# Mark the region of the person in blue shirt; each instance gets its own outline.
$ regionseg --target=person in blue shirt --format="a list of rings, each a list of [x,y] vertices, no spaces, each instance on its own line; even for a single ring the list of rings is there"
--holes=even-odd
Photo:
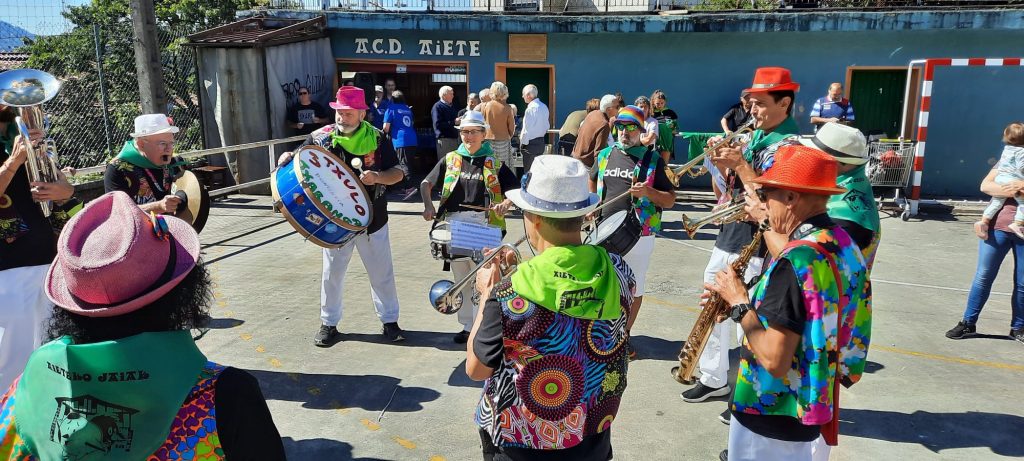
[[[391,93],[391,100],[382,118],[382,130],[390,135],[396,152],[399,158],[408,165],[411,164],[418,142],[417,135],[413,125],[413,114],[406,102],[404,95],[401,91],[396,90]],[[411,186],[407,176],[402,182],[401,191],[404,200],[415,194],[418,188]]]
[[[371,124],[378,129],[383,129],[384,119],[387,111],[391,104],[391,100],[385,97],[385,89],[380,85],[375,85],[375,99],[372,114]]]
[[[847,99],[843,97],[843,86],[839,83],[832,83],[829,87],[827,95],[816,100],[810,114],[810,122],[815,126],[815,132],[826,123],[833,122],[845,124],[849,124],[855,120],[854,115],[854,110],[851,102]]]

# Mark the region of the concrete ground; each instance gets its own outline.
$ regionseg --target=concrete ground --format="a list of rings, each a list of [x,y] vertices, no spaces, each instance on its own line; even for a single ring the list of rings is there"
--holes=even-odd
[[[310,342],[319,325],[321,250],[297,235],[281,216],[271,213],[267,197],[233,196],[217,203],[202,238],[206,260],[216,281],[212,330],[198,343],[211,359],[251,371],[259,379],[291,460],[477,460],[480,442],[471,417],[482,386],[464,375],[465,350],[450,339],[461,328],[454,316],[443,316],[428,306],[427,291],[432,282],[447,276],[428,252],[427,224],[420,218],[421,204],[391,203],[390,233],[402,310],[400,324],[408,333],[406,342],[383,343],[370,298],[368,281],[361,263],[353,260],[346,279],[343,341],[323,350]],[[1024,374],[1024,344],[1008,339],[1012,263],[1007,259],[978,327],[983,336],[956,342],[942,335],[961,318],[978,251],[967,217],[934,216],[924,220],[883,218],[884,233],[874,272],[874,325],[869,372],[855,388],[842,390],[842,436],[832,460],[973,460],[1024,457],[1024,405],[1018,395]],[[716,419],[725,406],[723,400],[692,404],[680,400],[681,386],[668,375],[682,341],[694,323],[701,278],[715,234],[706,230],[690,241],[680,229],[680,212],[700,216],[708,207],[678,205],[666,215],[666,229],[656,243],[644,305],[633,333],[641,358],[630,365],[629,385],[613,428],[616,460],[715,460],[727,441],[728,427]],[[509,220],[509,240],[523,234],[519,218]]]

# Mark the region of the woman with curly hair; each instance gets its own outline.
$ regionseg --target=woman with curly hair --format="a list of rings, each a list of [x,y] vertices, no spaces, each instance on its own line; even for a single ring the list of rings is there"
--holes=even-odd
[[[147,215],[124,192],[111,192],[93,201],[67,224],[58,241],[57,256],[46,277],[45,293],[55,305],[49,327],[51,341],[33,352],[23,373],[0,400],[0,453],[9,453],[8,459],[31,460],[72,459],[178,459],[285,460],[283,446],[256,379],[246,372],[209,361],[197,347],[190,333],[207,313],[211,298],[209,274],[199,261],[199,237],[189,224],[175,217]]]

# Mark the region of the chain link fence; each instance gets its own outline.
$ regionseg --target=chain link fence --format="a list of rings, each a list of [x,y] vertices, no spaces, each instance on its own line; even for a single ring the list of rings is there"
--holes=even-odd
[[[134,33],[130,19],[113,24],[75,27],[66,32],[52,35],[40,35],[22,40],[26,44],[0,54],[0,69],[32,68],[48,72],[63,82],[62,88],[56,97],[43,105],[48,118],[48,134],[56,143],[61,165],[76,168],[100,165],[118,153],[133,131],[134,119],[141,111],[133,45]],[[198,31],[184,28],[157,27],[167,98],[166,112],[181,130],[176,137],[176,152],[184,152],[202,148],[202,134],[194,50],[183,45],[189,35]],[[0,40],[11,38],[0,35]]]

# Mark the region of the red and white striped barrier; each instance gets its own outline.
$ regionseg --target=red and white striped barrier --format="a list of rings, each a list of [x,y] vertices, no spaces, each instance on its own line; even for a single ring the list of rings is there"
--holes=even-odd
[[[910,104],[909,96],[913,69],[915,65],[924,65],[924,76],[922,84],[919,116],[918,114],[915,156],[913,165],[912,182],[909,204],[910,215],[916,215],[918,211],[923,165],[927,136],[935,67],[952,66],[958,67],[971,66],[981,67],[988,66],[1022,66],[1022,58],[967,58],[963,59],[943,58],[935,58],[919,60],[912,60],[908,65],[904,102]],[[907,111],[905,106],[903,113],[903,120],[901,124],[901,136],[906,130],[906,115]]]

